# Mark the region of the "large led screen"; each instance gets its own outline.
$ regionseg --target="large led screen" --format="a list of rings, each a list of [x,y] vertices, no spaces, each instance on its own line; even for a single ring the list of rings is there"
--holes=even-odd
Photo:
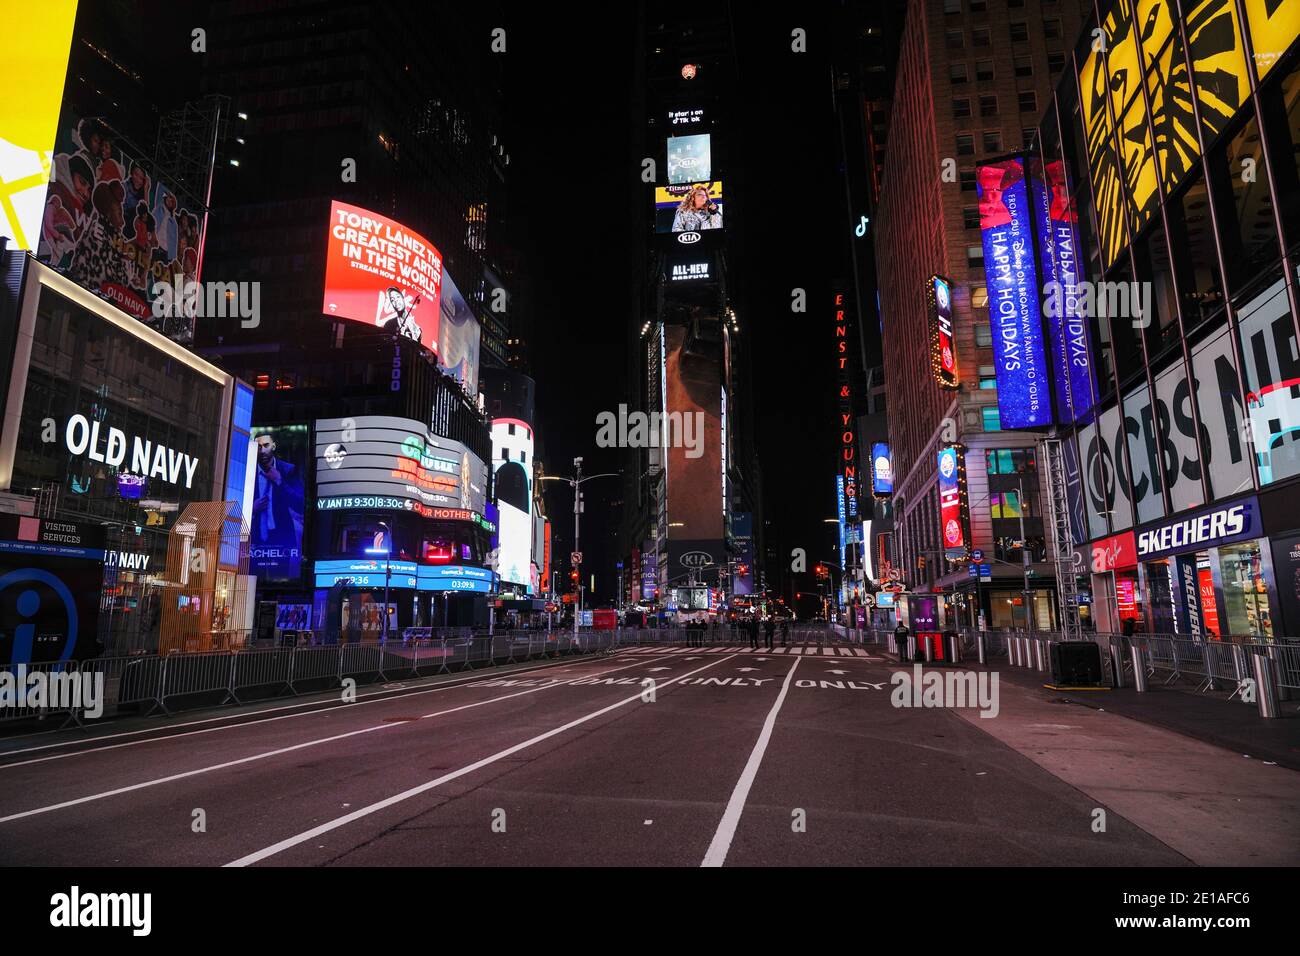
[[[299,424],[268,427],[254,426],[250,432],[257,446],[250,533],[249,572],[263,581],[295,581],[300,577],[303,533],[306,467],[309,451],[307,426]]]
[[[531,585],[531,528],[528,513],[502,501],[498,503],[500,511],[499,531],[500,541],[496,569],[502,581],[527,587]]]
[[[323,311],[332,316],[357,321],[403,335],[435,351],[439,345],[440,299],[443,280],[441,254],[427,239],[391,218],[335,200],[330,211]]]
[[[668,138],[667,143],[667,160],[668,182],[674,185],[690,183],[708,179],[711,175],[711,138],[709,134],[698,134]]]
[[[955,448],[947,447],[939,452],[937,458],[941,532],[945,553],[950,556],[963,554],[967,545],[962,500],[961,472],[962,468],[959,452]]]
[[[65,112],[58,130],[41,227],[38,259],[179,343],[192,341],[198,304],[191,292],[199,277],[199,256],[205,219],[200,203],[160,176],[151,159],[117,138],[110,126],[93,117],[81,117]],[[177,286],[183,291],[178,301],[174,293]]]
[[[483,514],[487,480],[486,465],[461,443],[431,433],[424,424],[410,419],[380,416],[360,416],[355,418],[318,420],[316,426],[316,488],[318,510],[369,508],[410,510],[431,518],[443,509],[463,509],[474,514]]]
[[[655,188],[655,228],[657,233],[672,233],[695,232],[723,228],[723,185],[721,179],[680,185],[660,186]]]
[[[477,394],[480,347],[480,324],[449,274],[444,274],[442,283],[440,327],[437,354],[439,368],[458,381],[471,398],[476,398]]]
[[[38,244],[71,43],[77,0],[44,0],[6,5],[6,28],[0,35],[0,62],[5,63],[11,84],[8,94],[0,98],[0,181],[3,185],[5,201],[0,204],[0,235],[12,238],[18,249],[36,249]]]
[[[1001,424],[1005,429],[1046,427],[1053,422],[1031,224],[1031,211],[1023,161],[1017,157],[979,166],[977,176],[981,229]]]
[[[1056,161],[1043,166],[1039,160],[1031,160],[1031,188],[1037,219],[1037,234],[1044,281],[1044,298],[1050,336],[1050,361],[1058,404],[1057,419],[1064,424],[1090,420],[1096,387],[1092,363],[1087,319],[1080,307],[1080,275],[1077,218],[1074,202],[1069,194],[1063,162]]]

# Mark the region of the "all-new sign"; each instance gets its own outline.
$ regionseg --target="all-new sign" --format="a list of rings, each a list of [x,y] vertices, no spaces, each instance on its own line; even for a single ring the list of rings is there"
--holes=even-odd
[[[442,255],[427,239],[396,221],[366,209],[334,201],[330,211],[323,311],[328,315],[358,321],[412,338],[435,352],[439,347]]]
[[[1023,160],[1017,157],[979,166],[977,176],[982,240],[1001,423],[1004,429],[1045,427],[1052,423],[1052,402],[1043,336],[1030,203]]]

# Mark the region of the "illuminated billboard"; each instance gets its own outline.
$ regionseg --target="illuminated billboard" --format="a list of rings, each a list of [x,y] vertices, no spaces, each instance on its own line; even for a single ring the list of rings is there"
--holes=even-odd
[[[668,182],[673,185],[697,182],[710,179],[711,173],[711,137],[708,133],[673,137],[667,140],[667,166]]]
[[[1043,272],[1044,305],[1050,337],[1050,361],[1057,404],[1057,421],[1063,424],[1088,421],[1097,391],[1091,357],[1087,319],[1080,306],[1080,270],[1076,208],[1068,190],[1063,162],[1055,161],[1044,166],[1039,159],[1030,159],[1031,190],[1035,211],[1040,260]]]
[[[877,442],[872,445],[872,458],[871,467],[872,489],[873,494],[877,496],[885,496],[892,495],[894,490],[894,482],[889,444],[882,442]]]
[[[461,443],[431,433],[425,425],[412,419],[378,416],[360,416],[347,419],[323,419],[316,422],[316,489],[318,509],[397,508],[413,511],[426,517],[471,517],[484,514],[487,480],[486,464]]]
[[[941,276],[933,275],[928,282],[929,316],[931,336],[931,357],[932,371],[936,381],[941,387],[954,389],[958,386],[955,352],[956,345],[953,330],[953,314],[950,281]]]
[[[690,233],[723,228],[723,185],[721,179],[680,185],[661,186],[655,187],[655,232],[660,233]]]
[[[532,427],[520,419],[500,418],[492,420],[491,431],[495,477],[496,502],[499,509],[499,546],[496,551],[495,566],[501,580],[531,589],[533,585],[532,570],[534,529],[531,517],[532,503],[532,476],[534,439]]]
[[[440,342],[440,302],[443,279],[441,254],[427,239],[396,221],[375,212],[333,200],[329,220],[323,312],[331,316],[357,321],[414,339],[435,352]]]
[[[940,450],[937,457],[938,471],[938,486],[940,506],[940,530],[945,553],[949,557],[962,556],[966,553],[967,541],[963,503],[964,491],[964,465],[960,451],[952,446]]]
[[[978,166],[977,177],[981,230],[1001,425],[1005,429],[1038,428],[1050,425],[1053,417],[1042,325],[1032,229],[1032,217],[1023,159],[1016,157]]]
[[[477,397],[481,330],[477,319],[449,274],[444,273],[442,282],[438,346],[436,350],[439,368],[445,373],[457,380],[472,399]]]
[[[76,0],[44,0],[7,5],[5,30],[0,35],[0,62],[5,63],[9,89],[0,100],[0,234],[13,239],[17,249],[36,250],[39,241],[77,6]]]
[[[93,117],[80,117],[65,111],[58,129],[42,220],[37,258],[121,309],[178,342],[192,342],[198,303],[187,291],[199,278],[199,255],[206,218],[198,201],[158,175],[151,158],[127,151],[109,125]],[[176,288],[183,290],[184,298],[173,295]]]
[[[296,581],[300,577],[304,518],[304,486],[308,448],[308,430],[305,424],[266,427],[254,426],[250,433],[257,447],[250,529],[249,572],[263,581]]]

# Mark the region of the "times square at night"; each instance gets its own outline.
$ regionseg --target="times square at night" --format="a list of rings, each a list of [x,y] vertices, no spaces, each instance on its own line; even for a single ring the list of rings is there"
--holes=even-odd
[[[975,906],[1014,938],[1170,929],[1230,936],[1285,921],[1278,869],[1300,858],[1300,0],[831,0],[771,10],[719,0],[559,6],[343,0],[1,0],[4,90],[0,100],[0,454],[0,865],[28,868],[15,912],[20,932],[100,927],[109,935],[184,939],[210,917],[220,867],[244,894],[268,890],[295,907],[367,885],[329,868],[422,868],[431,887],[507,868],[868,867],[898,919]],[[369,917],[339,915],[275,931],[300,938],[370,938]],[[221,922],[237,932],[258,922],[237,908]]]

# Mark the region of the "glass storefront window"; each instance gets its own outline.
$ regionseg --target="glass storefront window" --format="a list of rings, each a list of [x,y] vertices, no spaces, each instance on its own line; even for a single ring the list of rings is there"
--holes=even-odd
[[[1263,571],[1263,556],[1259,542],[1249,542],[1239,545],[1220,547],[1218,551],[1222,581],[1224,604],[1220,616],[1229,634],[1236,634],[1273,639],[1273,630],[1266,584]]]
[[[1177,632],[1175,621],[1169,561],[1162,560],[1145,564],[1145,574],[1149,604],[1151,633],[1159,634],[1172,634]]]
[[[1184,322],[1188,331],[1221,310],[1224,298],[1222,282],[1220,278],[1207,189],[1203,174],[1188,188],[1179,201],[1172,202],[1167,206],[1170,234],[1170,244],[1179,281]]]
[[[1237,289],[1261,270],[1275,262],[1280,253],[1272,206],[1272,198],[1264,165],[1258,124],[1253,115],[1235,136],[1227,137],[1219,147],[1211,151],[1209,164],[1216,192],[1216,209],[1219,220],[1223,255],[1229,276],[1230,289]]]

